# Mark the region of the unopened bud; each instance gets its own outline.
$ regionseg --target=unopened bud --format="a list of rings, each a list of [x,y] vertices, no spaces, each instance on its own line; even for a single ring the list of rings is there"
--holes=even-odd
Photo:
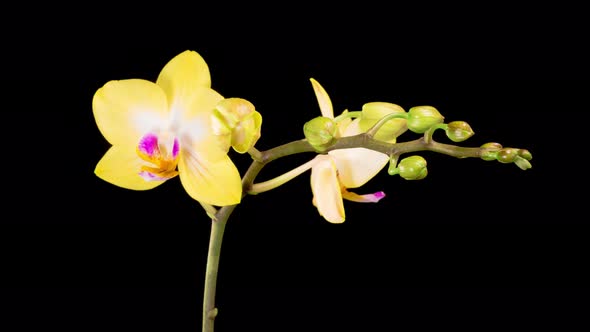
[[[511,148],[504,148],[499,151],[498,151],[496,159],[500,162],[503,163],[512,163],[518,155],[518,153],[519,149]]]
[[[313,119],[305,123],[303,128],[305,136],[310,145],[312,145],[317,151],[322,151],[334,144],[336,139],[335,138],[338,127],[334,120],[330,118],[321,116]]]
[[[518,153],[519,156],[525,159],[530,161],[532,159],[532,155],[528,150],[524,149],[520,149]]]
[[[400,176],[406,180],[421,180],[427,176],[427,162],[423,157],[419,156],[411,156],[400,160],[398,167]]]
[[[532,166],[530,162],[526,159],[520,156],[516,156],[514,162],[520,169],[525,170],[532,168]]]
[[[394,118],[386,122],[378,131],[374,137],[375,139],[387,142],[394,142],[397,137],[404,133],[407,129],[407,121],[405,118],[407,114],[403,108],[396,104],[384,102],[372,102],[362,105],[362,114],[360,118],[359,125],[360,129],[364,132],[368,131],[373,126],[384,117],[393,114],[398,114],[404,118],[395,118]]]
[[[262,118],[259,112],[256,111],[254,105],[250,102],[241,98],[228,98],[219,102],[213,112],[213,129],[215,134],[226,139],[226,145],[230,145],[239,153],[244,153],[254,146],[261,134],[261,126]]]
[[[485,149],[481,155],[481,159],[488,161],[496,160],[498,152],[502,149],[502,145],[498,143],[493,142],[489,142],[484,144],[480,146],[480,148]]]
[[[407,125],[410,130],[416,133],[422,133],[426,132],[429,128],[436,124],[443,123],[444,118],[437,109],[431,106],[417,106],[412,108],[408,111],[408,115]]]
[[[461,121],[453,121],[447,124],[446,133],[447,137],[454,142],[461,142],[466,140],[475,134],[474,132],[467,122]]]

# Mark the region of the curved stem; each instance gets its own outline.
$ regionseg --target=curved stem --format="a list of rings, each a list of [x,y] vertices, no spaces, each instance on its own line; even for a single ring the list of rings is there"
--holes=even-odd
[[[345,119],[349,118],[353,118],[360,117],[362,113],[361,111],[351,111],[353,112],[349,112],[343,113],[340,115],[334,118],[334,121],[339,122]]]
[[[395,119],[407,119],[408,115],[405,113],[394,113],[386,115],[382,118],[371,127],[366,133],[368,135],[372,137],[374,137],[379,130],[383,125],[390,120]]]
[[[430,143],[432,140],[433,132],[439,129],[445,129],[445,131],[448,127],[448,125],[444,123],[442,123],[434,125],[424,132],[424,137],[425,143]]]

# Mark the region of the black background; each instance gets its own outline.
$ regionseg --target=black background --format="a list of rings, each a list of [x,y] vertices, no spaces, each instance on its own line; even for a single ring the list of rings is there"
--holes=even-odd
[[[263,117],[262,137],[256,147],[262,150],[302,138],[302,124],[320,113],[308,78],[316,78],[330,94],[336,112],[359,109],[367,101],[389,101],[406,108],[432,104],[449,120],[467,120],[477,133],[462,146],[477,146],[490,141],[531,150],[533,168],[524,172],[512,165],[425,153],[430,175],[422,181],[405,181],[382,172],[357,192],[385,191],[388,196],[376,205],[345,202],[347,221],[337,226],[323,220],[312,205],[308,173],[271,192],[245,198],[230,219],[225,235],[218,284],[218,331],[435,330],[444,329],[473,331],[538,329],[571,330],[587,328],[589,230],[585,209],[584,138],[588,72],[575,18],[556,28],[547,24],[550,11],[525,17],[509,10],[485,20],[476,14],[455,19],[406,15],[407,22],[377,9],[343,16],[329,25],[321,15],[284,21],[284,17],[217,16],[206,30],[182,19],[162,30],[150,20],[129,26],[119,17],[88,24],[40,25],[33,33],[13,37],[6,69],[10,86],[4,140],[5,214],[0,223],[1,250],[0,331],[196,331],[200,329],[203,282],[210,223],[200,206],[185,194],[177,178],[147,193],[128,191],[99,180],[92,170],[109,146],[95,126],[90,102],[95,91],[111,79],[140,78],[154,81],[165,63],[186,49],[198,51],[211,67],[212,87],[226,97],[242,97],[254,103]],[[307,153],[272,162],[259,176],[267,180],[314,157]],[[231,153],[239,169],[244,173],[250,157]],[[406,133],[399,140],[412,139],[413,133]]]

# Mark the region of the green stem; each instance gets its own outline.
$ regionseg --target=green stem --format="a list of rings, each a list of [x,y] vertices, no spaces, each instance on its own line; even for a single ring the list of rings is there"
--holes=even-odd
[[[215,299],[217,279],[220,255],[223,236],[226,224],[229,217],[237,205],[233,205],[221,208],[216,215],[216,220],[212,220],[211,225],[211,230],[209,248],[207,259],[206,268],[203,309],[203,319],[202,332],[214,332],[214,321],[218,311],[215,305]]]
[[[339,122],[345,119],[349,118],[353,118],[360,117],[362,113],[361,111],[351,111],[353,112],[349,112],[343,113],[340,115],[334,118],[335,123],[336,122]]]
[[[379,130],[384,124],[390,120],[398,118],[407,119],[408,115],[405,113],[399,114],[401,113],[394,113],[386,115],[382,118],[371,127],[366,133],[368,135],[372,137],[374,137]]]
[[[216,289],[220,255],[223,236],[226,224],[231,214],[238,205],[233,205],[229,206],[225,206],[218,210],[211,222],[211,232],[206,266],[204,291],[203,300],[203,309],[202,332],[214,332],[214,320],[219,312],[215,305],[215,301]],[[255,178],[262,168],[264,164],[258,161],[254,160],[247,171],[242,180],[242,184],[244,188],[251,185]]]
[[[438,130],[439,129],[445,129],[445,131],[448,127],[448,125],[444,123],[442,123],[434,125],[427,130],[426,131],[424,134],[424,139],[427,144],[431,142],[434,131]]]

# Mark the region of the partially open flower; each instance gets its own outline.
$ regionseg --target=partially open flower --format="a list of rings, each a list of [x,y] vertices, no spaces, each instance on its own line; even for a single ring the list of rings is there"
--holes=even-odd
[[[213,126],[215,134],[223,138],[228,147],[230,146],[239,153],[244,153],[254,146],[261,135],[261,128],[262,118],[259,112],[256,111],[254,105],[247,100],[240,98],[226,98],[218,103],[213,112],[212,117]]]
[[[313,194],[313,203],[317,208],[319,213],[328,221],[332,223],[343,223],[345,218],[343,199],[359,202],[377,202],[386,195],[381,191],[369,194],[361,195],[348,191],[347,188],[356,188],[362,186],[375,176],[388,162],[389,158],[386,154],[363,148],[352,148],[329,151],[327,155],[319,155],[315,157],[311,173],[311,186]],[[323,118],[334,119],[332,104],[328,94],[316,80],[311,80]],[[363,132],[359,126],[359,118],[351,122],[341,122],[337,124],[338,129],[336,135],[344,137],[357,135]]]

